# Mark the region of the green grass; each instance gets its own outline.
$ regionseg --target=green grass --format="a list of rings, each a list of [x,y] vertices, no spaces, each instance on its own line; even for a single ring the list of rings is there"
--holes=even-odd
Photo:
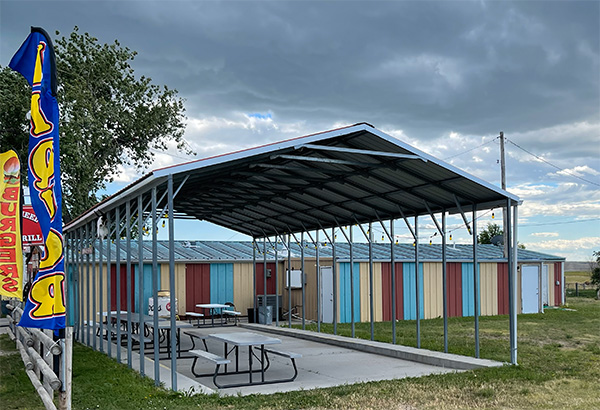
[[[353,409],[357,408],[386,409],[422,408],[427,409],[449,408],[592,409],[600,408],[598,385],[600,378],[600,301],[584,298],[569,298],[569,307],[577,311],[547,310],[545,314],[523,315],[518,316],[518,366],[508,366],[451,374],[341,386],[333,388],[258,396],[220,398],[216,395],[188,397],[154,387],[152,382],[103,355],[77,343],[74,349],[73,408],[132,409],[305,409]],[[41,404],[23,371],[23,366],[19,355],[0,356],[0,409],[40,408]],[[509,360],[507,316],[480,317],[481,357],[503,361]],[[449,352],[473,356],[474,352],[473,318],[451,318],[449,322]],[[424,348],[442,350],[443,323],[441,319],[421,320],[421,343]],[[415,322],[397,322],[397,342],[410,346],[416,346]],[[378,323],[375,328],[376,338],[383,341],[391,341],[391,323]],[[370,338],[370,323],[356,324],[356,336]],[[350,325],[338,325],[339,334],[350,334]],[[2,336],[0,347],[8,350],[9,340]],[[322,330],[331,330],[330,326],[322,325]]]

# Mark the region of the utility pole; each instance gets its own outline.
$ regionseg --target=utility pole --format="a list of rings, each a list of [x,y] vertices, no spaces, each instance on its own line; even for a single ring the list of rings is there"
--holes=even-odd
[[[506,181],[505,158],[505,146],[504,136],[503,132],[500,132],[500,142],[501,164],[501,186],[503,190],[506,190]],[[503,207],[503,255],[506,259],[508,248],[508,242],[509,238],[507,238],[507,211],[506,207]]]

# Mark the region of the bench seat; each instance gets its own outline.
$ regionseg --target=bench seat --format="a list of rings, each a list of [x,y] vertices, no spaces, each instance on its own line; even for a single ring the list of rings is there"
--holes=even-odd
[[[266,348],[265,346],[265,352],[284,357],[291,359],[301,358],[302,354],[294,352],[276,350],[271,348]]]

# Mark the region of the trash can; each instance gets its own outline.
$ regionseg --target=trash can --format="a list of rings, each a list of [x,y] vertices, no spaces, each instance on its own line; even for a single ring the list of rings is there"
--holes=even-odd
[[[260,306],[258,312],[258,320],[259,324],[262,324],[271,325],[273,320],[272,317],[272,306]]]

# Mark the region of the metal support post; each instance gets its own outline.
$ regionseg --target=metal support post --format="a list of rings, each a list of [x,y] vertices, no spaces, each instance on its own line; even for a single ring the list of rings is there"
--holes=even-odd
[[[154,369],[154,376],[155,386],[160,386],[160,369],[159,365],[160,355],[159,332],[158,323],[158,283],[159,277],[157,255],[157,232],[158,226],[157,203],[157,188],[153,186],[152,191],[152,240],[152,290],[154,307],[153,305],[153,325]]]
[[[254,237],[252,238],[253,256],[253,313],[254,323],[257,323],[257,316],[258,318],[257,309],[258,311],[257,296],[258,293],[257,288],[257,271],[256,266],[257,262],[256,253],[257,247],[256,238]]]
[[[354,268],[353,245],[353,226],[349,224],[349,230],[350,252],[350,285],[351,307],[351,335],[353,339],[355,336],[355,325],[354,302]]]
[[[127,251],[126,256],[126,292],[127,326],[127,364],[130,369],[132,366],[132,342],[131,335],[132,331],[131,314],[132,310],[131,289],[132,285],[131,276],[131,205],[129,199],[126,203],[125,229],[126,235],[126,247]]]
[[[94,350],[97,350],[97,343],[96,330],[97,326],[96,315],[96,301],[97,297],[96,280],[97,282],[96,273],[96,251],[95,246],[96,236],[96,229],[95,225],[92,221],[90,224],[91,227],[90,244],[92,252],[92,267],[91,265],[92,273],[92,302],[91,315],[90,319],[92,324],[92,330],[91,334],[92,338],[92,346]]]
[[[175,248],[174,239],[175,235],[174,228],[174,196],[173,175],[169,173],[168,178],[168,227],[169,249],[169,275],[170,313],[170,346],[171,350],[170,354],[171,358],[171,386],[172,390],[177,391],[177,337],[176,316],[177,310],[175,282]]]
[[[269,324],[266,319],[268,318],[267,311],[267,249],[266,247],[267,239],[265,235],[263,238],[263,303],[262,301],[263,316],[265,320],[265,324]]]
[[[104,241],[104,237],[98,236],[99,258],[98,265],[99,287],[99,305],[98,309],[99,315],[99,344],[100,344],[99,348],[100,352],[104,353],[104,322],[102,314],[104,310],[104,284],[103,271]],[[104,219],[103,221],[105,224],[106,222]]]
[[[85,239],[86,253],[85,257],[86,265],[86,273],[85,280],[86,284],[85,313],[85,332],[86,344],[91,347],[91,331],[90,298],[90,254],[88,250],[91,245],[91,238],[90,225],[89,223],[85,225]]]
[[[137,216],[138,239],[138,304],[137,309],[139,316],[139,326],[140,336],[144,336],[145,325],[144,318],[146,313],[144,310],[144,303],[145,303],[143,295],[144,285],[144,268],[143,264],[144,258],[143,235],[143,210],[142,197],[140,194],[137,198],[137,210],[138,218]],[[139,367],[141,376],[145,377],[145,343],[139,343],[139,358],[140,356]]]
[[[291,291],[292,287],[291,272],[292,269],[291,264],[291,236],[288,232],[287,237],[288,265],[287,275],[288,281],[288,327],[291,328],[292,324],[292,295]]]
[[[305,319],[306,315],[305,306],[305,282],[304,278],[306,277],[305,269],[304,248],[304,230],[301,233],[301,241],[300,245],[301,249],[301,268],[302,272],[301,277],[302,302],[302,329],[305,330]]]
[[[442,271],[443,293],[443,311],[444,333],[444,352],[447,353],[448,351],[448,308],[447,285],[447,270],[446,229],[447,229],[446,222],[446,213],[445,209],[442,213]]]
[[[322,304],[321,293],[321,282],[320,261],[320,257],[319,234],[318,229],[315,234],[316,240],[316,278],[317,284],[316,289],[317,287],[317,328],[318,332],[321,332],[321,315],[322,311],[321,308]]]
[[[336,247],[335,244],[335,228],[332,228],[332,240],[331,238],[332,246],[332,262],[333,284],[333,320],[334,334],[337,335],[337,325],[338,321],[337,317],[338,307],[338,303],[337,298],[338,300],[337,290],[338,286],[337,275]]]
[[[111,327],[112,323],[112,317],[111,313],[112,309],[112,292],[111,285],[112,287],[111,266],[111,231],[111,223],[110,212],[107,212],[106,217],[106,226],[108,229],[108,234],[106,239],[107,251],[106,269],[107,285],[107,304],[106,308],[107,318],[107,352],[109,357],[112,357],[111,353],[112,347]]]
[[[416,304],[416,324],[417,344],[417,348],[421,348],[420,315],[420,279],[419,275],[420,271],[419,266],[419,245],[420,247],[418,232],[418,216],[415,216],[415,225],[414,229],[415,235],[415,268],[416,298],[415,296]]]
[[[121,335],[120,316],[122,308],[121,303],[121,280],[120,257],[120,244],[121,226],[120,209],[118,206],[115,210],[115,221],[116,225],[115,234],[116,258],[116,315],[117,319],[116,323],[117,345],[116,357],[118,363],[121,363]]]
[[[473,290],[474,294],[474,321],[475,343],[475,357],[479,358],[480,354],[479,337],[479,289],[479,270],[477,254],[477,214],[476,216],[477,208],[477,204],[473,204],[472,236],[473,240],[473,280],[474,286]]]
[[[396,345],[396,319],[397,321],[396,313],[397,307],[396,288],[395,259],[395,244],[394,225],[394,221],[392,218],[390,221],[390,234],[391,242],[390,240],[391,270],[391,293],[392,325],[392,343]]]

